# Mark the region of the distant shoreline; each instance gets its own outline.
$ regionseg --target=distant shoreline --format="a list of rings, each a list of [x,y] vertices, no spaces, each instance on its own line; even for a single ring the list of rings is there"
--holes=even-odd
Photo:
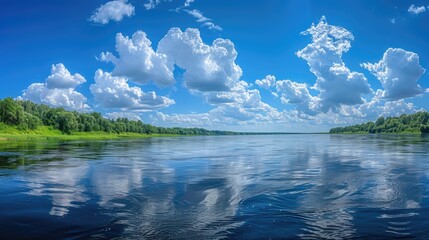
[[[48,134],[26,133],[16,133],[12,134],[8,133],[0,133],[0,141],[22,141],[31,140],[35,141],[40,140],[104,140],[127,139],[139,139],[143,138],[164,137],[203,136],[227,136],[260,135],[300,135],[304,134],[308,135],[315,134],[330,134],[328,133],[298,133],[276,132],[237,132],[233,135],[191,135],[169,134],[147,134],[125,133],[118,134],[114,133],[94,132],[85,133],[77,132],[78,133],[67,134],[63,134],[59,133],[55,134]]]

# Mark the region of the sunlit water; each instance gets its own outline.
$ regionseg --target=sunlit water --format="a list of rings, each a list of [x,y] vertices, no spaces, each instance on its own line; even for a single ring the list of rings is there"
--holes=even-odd
[[[113,239],[268,239],[297,238],[307,239],[382,238],[429,238],[429,136],[323,135],[257,135],[253,136],[229,136],[156,138],[136,140],[47,143],[0,143],[0,238],[5,239]]]

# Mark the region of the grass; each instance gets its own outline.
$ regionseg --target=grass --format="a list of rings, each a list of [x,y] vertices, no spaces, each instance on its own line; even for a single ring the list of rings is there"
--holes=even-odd
[[[0,123],[0,141],[23,141],[30,140],[34,141],[41,140],[97,140],[129,138],[146,138],[150,137],[171,136],[177,136],[179,135],[165,134],[148,134],[128,133],[124,133],[116,134],[118,133],[95,132],[74,132],[70,134],[64,134],[60,131],[51,127],[43,126],[39,127],[34,130],[21,130],[14,126],[10,126]]]

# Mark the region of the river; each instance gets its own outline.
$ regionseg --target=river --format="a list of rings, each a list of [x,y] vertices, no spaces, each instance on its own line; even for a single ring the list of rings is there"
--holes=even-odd
[[[425,239],[429,238],[429,135],[357,135],[291,134],[283,135],[165,137],[103,141],[42,142],[35,143],[0,141],[0,231],[2,239],[277,239],[291,238],[312,239],[333,239],[356,238],[388,239],[399,237]]]

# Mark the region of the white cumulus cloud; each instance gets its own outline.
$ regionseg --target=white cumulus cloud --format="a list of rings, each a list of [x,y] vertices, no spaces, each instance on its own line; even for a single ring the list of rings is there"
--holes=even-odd
[[[89,20],[96,23],[105,24],[112,20],[118,22],[122,20],[125,16],[129,17],[134,15],[135,8],[125,0],[117,0],[113,1],[110,1],[102,5],[98,8],[96,9],[94,13],[90,18]]]
[[[417,15],[426,11],[426,7],[424,6],[416,6],[413,4],[409,7],[408,12],[416,15]]]
[[[232,89],[228,91],[218,92],[207,92],[203,94],[206,98],[207,102],[215,106],[225,106],[239,108],[246,111],[253,112],[265,112],[270,111],[270,106],[262,101],[259,90],[255,89],[249,89],[249,84],[244,81],[239,81]]]
[[[59,89],[57,88],[51,89],[46,86],[46,83],[32,83],[28,88],[24,90],[22,95],[18,99],[29,100],[36,103],[44,104],[48,105],[52,107],[60,107],[64,108],[68,110],[85,111],[89,111],[90,107],[86,104],[87,100],[85,96],[71,88],[65,89]]]
[[[110,73],[99,70],[96,71],[94,78],[96,82],[89,87],[96,101],[102,106],[106,108],[115,108],[125,110],[141,110],[139,111],[152,110],[167,107],[174,104],[174,100],[161,96],[157,96],[155,92],[143,92],[141,88],[137,87],[130,87],[127,81],[128,81],[126,77],[122,77],[112,76]]]
[[[323,17],[317,25],[313,25],[301,34],[306,35],[312,35],[312,43],[308,44],[305,48],[297,52],[297,56],[307,61],[311,71],[317,78],[314,88],[319,91],[320,105],[322,111],[327,113],[330,109],[334,110],[342,104],[347,105],[359,104],[363,103],[362,95],[371,93],[371,89],[363,73],[353,72],[348,69],[342,59],[342,54],[348,51],[352,47],[350,43],[354,38],[351,32],[344,28],[327,24],[326,17]]]
[[[52,107],[61,107],[69,110],[84,111],[88,111],[92,109],[87,104],[87,98],[82,94],[76,91],[75,87],[87,81],[79,74],[71,75],[62,63],[58,64],[52,65],[51,74],[44,83],[32,83],[27,89],[23,90],[22,95],[18,97],[18,99],[29,100],[34,102],[48,105]]]
[[[275,85],[276,81],[276,77],[272,75],[268,75],[263,79],[259,80],[259,79],[254,82],[260,87],[265,88],[263,89],[268,89]]]
[[[276,77],[272,75],[267,75],[264,79],[260,80],[256,80],[255,83],[259,86],[266,89],[275,88],[276,92],[271,93],[278,98],[280,93],[280,99],[283,104],[291,104],[295,105],[299,113],[303,113],[307,115],[316,115],[320,110],[320,101],[319,97],[311,95],[309,91],[309,86],[305,83],[299,83],[289,80],[276,80]]]
[[[116,36],[116,50],[120,56],[118,57],[114,56],[111,52],[102,53],[100,58],[102,61],[111,62],[115,65],[112,74],[118,76],[125,76],[135,82],[144,84],[153,81],[156,85],[164,87],[173,85],[175,82],[173,76],[173,66],[167,67],[165,61],[167,57],[163,54],[158,54],[153,50],[151,41],[147,37],[146,33],[142,31],[136,31],[131,38],[124,36],[119,32]]]
[[[47,88],[52,89],[59,88],[57,89],[74,88],[79,85],[86,82],[85,78],[81,75],[77,73],[73,75],[71,75],[69,71],[65,68],[64,64],[60,63],[58,64],[52,65],[51,70],[51,74],[46,80],[46,84]]]
[[[307,102],[313,97],[310,95],[307,84],[294,82],[290,80],[281,80],[276,82],[276,87],[278,92],[282,93],[281,101],[285,103],[296,104]]]
[[[157,51],[158,55],[166,56],[168,68],[173,69],[175,64],[184,69],[185,69],[184,78],[186,87],[190,89],[201,91],[225,91],[231,89],[242,75],[242,70],[235,62],[237,55],[234,45],[230,40],[219,38],[213,41],[212,45],[208,45],[203,42],[200,36],[200,32],[196,29],[187,28],[184,33],[178,28],[172,28],[159,43]]]
[[[425,72],[425,69],[420,65],[419,56],[415,53],[398,48],[389,48],[384,54],[382,59],[377,63],[365,63],[360,65],[365,68],[375,75],[382,85],[385,90],[381,93],[383,97],[390,100],[396,100],[416,96],[425,92],[425,91],[417,82]]]

